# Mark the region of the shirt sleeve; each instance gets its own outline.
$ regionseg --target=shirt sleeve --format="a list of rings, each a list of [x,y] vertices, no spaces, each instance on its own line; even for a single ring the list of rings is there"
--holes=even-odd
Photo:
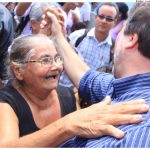
[[[93,103],[99,102],[99,101],[103,100],[108,92],[107,92],[112,84],[111,84],[114,79],[113,75],[106,73],[105,73],[91,70],[87,72],[81,79],[79,85],[79,95],[80,97],[88,100],[92,102]]]

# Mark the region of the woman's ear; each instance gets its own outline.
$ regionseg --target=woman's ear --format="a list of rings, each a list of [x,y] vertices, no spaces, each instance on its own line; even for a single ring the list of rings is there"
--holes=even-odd
[[[64,70],[64,66],[63,65],[61,70],[60,68],[59,74],[60,72],[60,76]]]
[[[94,15],[95,20],[99,17],[97,16],[99,15],[95,14]]]
[[[137,46],[138,42],[138,35],[134,33],[135,34],[127,35],[127,40],[125,46],[126,49],[131,49],[136,46]]]
[[[16,78],[16,79],[21,80],[23,80],[23,69],[21,67],[17,66],[13,66],[12,69],[14,74]]]

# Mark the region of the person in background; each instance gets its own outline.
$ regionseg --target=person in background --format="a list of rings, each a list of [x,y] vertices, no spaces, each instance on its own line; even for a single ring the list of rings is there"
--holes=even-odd
[[[85,33],[85,30],[83,29],[76,31],[69,36],[70,42],[76,50],[79,55],[84,61],[91,69],[95,70],[99,68],[103,67],[107,65],[108,66],[110,62],[110,54],[112,44],[112,40],[110,34],[109,36],[109,32],[114,25],[118,15],[118,8],[114,3],[108,2],[104,2],[106,3],[102,3],[97,10],[97,14],[95,17],[95,23],[96,21],[95,27],[91,29],[87,32],[85,36],[79,44],[77,46],[76,43],[77,39]],[[67,75],[65,71],[61,75],[59,84],[68,87],[74,87],[73,83],[70,80]]]
[[[59,3],[51,2],[46,2],[34,3],[30,3],[25,2],[21,3],[18,3],[18,4],[15,9],[15,13],[22,18],[20,24],[18,26],[17,31],[16,31],[18,35],[26,35],[37,34],[39,31],[39,26],[42,15],[45,8],[48,7],[58,8],[61,7],[57,4]],[[63,14],[65,13],[61,10],[63,13]]]
[[[87,29],[87,26],[90,20],[91,6],[89,2],[79,2],[78,1],[77,6],[74,11],[76,12],[79,17],[80,22],[83,22],[86,26]]]
[[[90,3],[91,7],[90,20],[87,25],[87,28],[90,29],[94,27],[95,27],[95,17],[96,13],[95,9],[97,8],[99,3],[97,2],[92,2]]]
[[[66,32],[68,36],[71,32],[71,28],[75,23],[80,22],[79,16],[77,14],[74,10],[75,10],[75,9],[78,5],[78,3],[72,2],[59,2],[60,5],[63,11],[65,12],[64,17],[65,20]]]
[[[7,56],[8,51],[8,47],[9,47],[14,37],[14,30],[13,21],[12,17],[10,13],[6,7],[4,5],[0,4],[0,80],[1,78],[2,82],[6,82],[4,81],[7,80],[7,71],[6,67],[5,60]]]
[[[12,14],[15,7],[15,3],[11,2],[7,2],[9,3],[5,3],[5,6]]]
[[[19,20],[17,16],[15,15],[14,14],[14,9],[17,4],[13,2],[7,2],[9,3],[5,3],[5,7],[8,9],[12,16],[13,20],[14,32],[15,32],[19,23]]]
[[[128,16],[128,9],[129,11],[128,6],[126,3],[122,2],[117,2],[116,5],[117,5],[119,9],[119,13],[116,23],[115,27],[110,30],[110,32],[111,36],[114,41],[116,40],[117,36],[121,29],[123,25],[123,24],[127,18]]]
[[[14,15],[18,17],[20,21],[20,22],[17,27],[15,33],[16,31],[16,37],[20,36],[21,35],[30,35],[31,33],[31,25],[29,16],[30,10],[33,4],[34,3],[28,2],[20,2],[19,4],[18,2],[14,10]]]

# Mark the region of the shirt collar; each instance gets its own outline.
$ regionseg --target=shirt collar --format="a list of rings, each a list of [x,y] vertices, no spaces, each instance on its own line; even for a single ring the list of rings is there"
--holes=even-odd
[[[127,92],[135,89],[135,88],[140,90],[141,87],[145,86],[150,87],[150,73],[145,73],[143,74],[139,74],[132,76],[123,78],[117,79],[114,80],[113,83],[114,88],[116,97],[118,97],[123,94],[125,93],[129,93]]]
[[[110,35],[111,34],[109,34],[104,41],[101,42],[101,44],[108,44],[108,45],[112,46],[112,39]],[[94,37],[96,40],[95,33],[95,28],[92,28],[87,34],[87,36],[92,37]]]

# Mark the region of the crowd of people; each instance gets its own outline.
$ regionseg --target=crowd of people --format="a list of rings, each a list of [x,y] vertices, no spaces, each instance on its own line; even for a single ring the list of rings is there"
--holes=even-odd
[[[0,76],[1,80],[0,89],[0,147],[91,147],[112,148],[139,147],[150,148],[150,143],[149,138],[150,132],[149,128],[150,82],[150,44],[149,40],[150,26],[150,3],[138,2],[130,10],[126,3],[113,3],[109,2],[99,3],[93,3],[94,11],[90,2],[42,3],[29,2],[15,3],[6,3],[0,4]],[[91,27],[92,18],[94,13],[94,20]]]

